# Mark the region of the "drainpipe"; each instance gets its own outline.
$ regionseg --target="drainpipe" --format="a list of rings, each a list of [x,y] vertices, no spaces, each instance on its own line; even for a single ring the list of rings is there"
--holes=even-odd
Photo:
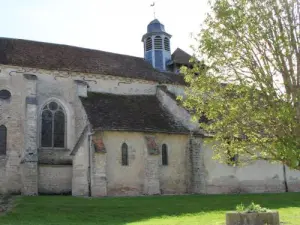
[[[96,132],[89,132],[88,135],[88,194],[90,198],[91,196],[91,184],[92,174],[92,170],[91,166],[92,158],[91,159],[92,155],[92,140],[91,136]]]
[[[288,187],[286,175],[286,167],[284,163],[283,166],[283,172],[284,180],[285,192],[289,192]]]

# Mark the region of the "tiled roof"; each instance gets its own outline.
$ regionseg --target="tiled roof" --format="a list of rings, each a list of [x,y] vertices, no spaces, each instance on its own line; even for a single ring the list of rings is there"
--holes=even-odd
[[[164,109],[155,95],[118,95],[99,93],[89,93],[87,98],[81,98],[81,101],[84,107],[90,122],[94,130],[121,130],[155,132],[178,133],[188,133],[188,130],[179,122],[174,120],[173,116]]]
[[[172,60],[175,64],[176,63],[184,65],[190,65],[189,59],[190,60],[192,56],[187,53],[181,49],[179,48],[178,48],[173,52],[172,56]]]
[[[72,46],[57,44],[47,43],[18,39],[0,38],[0,64],[12,65],[17,66],[36,68],[50,70],[54,70],[78,72],[98,74],[109,75],[153,81],[160,83],[185,84],[183,77],[179,75],[171,73],[162,73],[154,68],[142,58],[126,55],[112,53],[103,51],[88,49]]]

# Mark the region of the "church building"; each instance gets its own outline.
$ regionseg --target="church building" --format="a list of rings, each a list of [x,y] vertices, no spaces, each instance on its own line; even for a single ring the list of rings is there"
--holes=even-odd
[[[300,191],[300,172],[292,170],[280,164],[273,164],[263,161],[258,161],[244,167],[221,164],[212,159],[213,152],[210,145],[203,142],[207,138],[211,138],[204,133],[197,123],[192,122],[190,113],[175,99],[177,95],[183,96],[187,85],[178,69],[183,65],[189,66],[190,55],[178,48],[172,53],[171,36],[160,21],[156,19],[148,24],[146,33],[142,37],[144,52],[143,58],[72,46],[17,39],[0,38],[0,193],[8,193],[28,195],[49,194],[71,194],[75,196],[119,196],[179,194],[199,193],[204,194],[277,192]]]

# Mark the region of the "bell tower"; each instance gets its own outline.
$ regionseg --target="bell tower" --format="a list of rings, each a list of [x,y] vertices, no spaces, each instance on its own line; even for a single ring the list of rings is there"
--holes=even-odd
[[[167,64],[171,59],[171,54],[170,43],[171,35],[166,32],[165,29],[164,25],[159,22],[159,20],[155,19],[149,23],[147,27],[147,33],[143,35],[142,40],[144,44],[144,59],[150,63],[153,67],[161,71],[166,71],[167,69]]]

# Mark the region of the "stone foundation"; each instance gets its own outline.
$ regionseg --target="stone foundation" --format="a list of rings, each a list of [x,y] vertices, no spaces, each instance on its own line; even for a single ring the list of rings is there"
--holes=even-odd
[[[106,153],[94,153],[93,158],[92,174],[91,189],[91,195],[94,197],[106,196],[107,194],[107,186],[106,167]]]
[[[72,166],[70,165],[39,165],[38,181],[38,192],[41,194],[70,194],[72,191]]]
[[[31,196],[32,195],[37,195],[38,193],[38,178],[37,180],[38,167],[37,162],[24,162],[21,167],[22,171],[22,182],[23,186],[22,190],[22,194]]]

